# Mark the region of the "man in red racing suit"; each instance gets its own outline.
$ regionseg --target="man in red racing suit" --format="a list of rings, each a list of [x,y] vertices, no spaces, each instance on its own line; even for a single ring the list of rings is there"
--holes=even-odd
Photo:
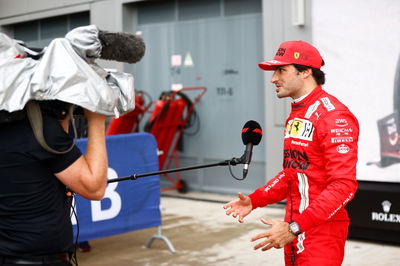
[[[253,240],[266,239],[254,248],[262,248],[263,252],[273,247],[280,248],[284,246],[285,260],[286,265],[341,265],[344,255],[344,247],[348,232],[349,218],[344,207],[354,196],[357,188],[356,174],[357,146],[359,131],[358,121],[348,108],[337,99],[323,90],[320,86],[321,82],[317,82],[315,87],[309,91],[299,90],[300,94],[292,93],[287,94],[294,99],[291,113],[287,119],[284,135],[283,170],[262,187],[256,190],[248,196],[239,193],[239,199],[232,201],[224,206],[228,215],[239,216],[239,221],[243,223],[243,218],[254,209],[286,199],[286,213],[284,221],[262,221],[266,224],[273,225],[271,229],[253,238]],[[308,43],[298,41],[283,43],[273,61],[261,63],[260,67],[266,70],[276,70],[271,81],[277,85],[278,98],[284,94],[284,90],[288,88],[290,83],[284,75],[276,72],[282,70],[288,72],[293,68],[293,62],[288,57],[298,52],[300,56],[308,52],[302,50],[301,45],[315,53],[316,49]],[[303,75],[301,71],[306,68],[300,66],[296,75]],[[279,57],[280,52],[290,54],[283,58]],[[292,83],[292,87],[299,88],[298,83]],[[303,66],[315,67],[302,63]],[[307,54],[308,59],[313,55]],[[291,64],[278,64],[283,62]]]

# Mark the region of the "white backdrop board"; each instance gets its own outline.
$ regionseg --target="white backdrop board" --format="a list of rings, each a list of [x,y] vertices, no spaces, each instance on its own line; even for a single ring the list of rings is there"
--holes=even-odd
[[[343,101],[357,117],[360,123],[359,160],[357,167],[359,180],[390,182],[400,182],[400,159],[383,167],[379,165],[382,161],[380,138],[377,121],[394,113],[396,102],[394,98],[395,93],[399,94],[400,86],[399,81],[395,84],[396,72],[400,71],[399,61],[400,53],[400,0],[341,0],[333,1],[323,0],[312,2],[312,27],[313,43],[320,51],[327,65],[323,69],[326,73],[326,82],[325,89]],[[399,147],[398,133],[400,129],[397,124],[397,131],[391,132],[391,136]],[[400,158],[400,149],[396,150]],[[390,131],[389,127],[384,129]]]

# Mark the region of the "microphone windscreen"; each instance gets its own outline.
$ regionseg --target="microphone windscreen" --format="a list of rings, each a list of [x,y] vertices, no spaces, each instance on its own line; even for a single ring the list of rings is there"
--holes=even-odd
[[[246,122],[242,130],[242,135],[241,135],[244,145],[248,145],[246,144],[251,143],[254,145],[258,145],[260,143],[262,136],[262,129],[258,122],[251,120]]]
[[[143,40],[140,36],[132,34],[120,32],[112,32],[104,31],[100,30],[98,37],[101,42],[102,46],[101,54],[100,58],[102,59],[130,63],[135,63],[141,60],[144,55],[145,51],[145,44]]]

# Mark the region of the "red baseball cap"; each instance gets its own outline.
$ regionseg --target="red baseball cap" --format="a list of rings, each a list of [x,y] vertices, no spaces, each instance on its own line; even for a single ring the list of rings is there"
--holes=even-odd
[[[303,41],[287,41],[282,43],[277,51],[273,60],[263,62],[258,64],[261,69],[266,70],[275,70],[279,66],[285,65],[296,64],[308,66],[319,69],[321,68],[323,60],[319,52],[315,47],[308,43]]]

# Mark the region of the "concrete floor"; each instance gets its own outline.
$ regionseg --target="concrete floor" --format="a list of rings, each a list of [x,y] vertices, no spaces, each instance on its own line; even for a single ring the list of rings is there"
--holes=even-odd
[[[92,251],[85,253],[78,252],[78,261],[80,266],[126,266],[137,265],[150,266],[185,265],[196,266],[209,265],[228,266],[250,265],[254,266],[263,265],[283,265],[283,249],[274,249],[264,252],[252,250],[254,243],[250,243],[250,238],[261,231],[265,230],[265,226],[259,221],[261,217],[275,219],[282,219],[284,212],[283,206],[275,206],[254,210],[246,219],[245,224],[240,224],[231,217],[226,216],[222,204],[231,200],[233,196],[226,196],[192,192],[187,194],[178,194],[174,192],[170,192],[161,196],[162,218],[162,235],[168,238],[177,252],[173,254],[164,241],[159,239],[155,240],[150,248],[145,247],[148,240],[157,232],[157,228],[151,228],[91,241]],[[400,265],[400,246],[351,240],[347,240],[344,266],[373,266]],[[208,199],[206,201],[198,199]]]

